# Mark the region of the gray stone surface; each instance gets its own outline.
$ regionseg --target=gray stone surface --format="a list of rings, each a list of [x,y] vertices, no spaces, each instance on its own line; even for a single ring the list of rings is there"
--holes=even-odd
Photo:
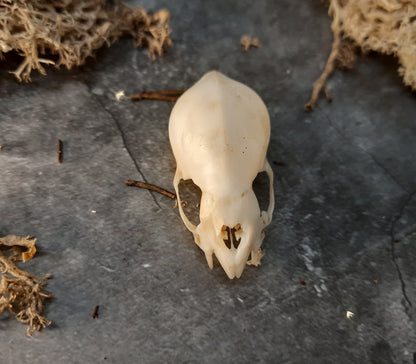
[[[395,59],[371,55],[359,58],[354,70],[335,73],[329,83],[334,101],[330,104],[321,98],[317,109],[309,113],[303,111],[313,83],[323,68],[333,40],[325,5],[317,1],[143,1],[146,9],[170,8],[174,43],[164,59],[150,62],[144,50],[135,50],[127,38],[101,51],[82,68],[70,71],[49,69],[46,77],[34,73],[30,84],[18,84],[7,71],[18,66],[13,56],[0,63],[0,222],[0,234],[36,235],[40,253],[23,267],[36,274],[53,273],[48,288],[56,297],[46,309],[53,326],[27,338],[24,326],[5,314],[0,317],[0,363],[413,363],[416,350],[415,312],[416,298],[415,267],[416,249],[416,96],[402,86]],[[175,165],[168,139],[167,124],[173,104],[154,101],[132,103],[127,99],[117,102],[114,95],[121,89],[128,94],[147,89],[188,88],[210,69],[216,69],[254,88],[263,98],[271,115],[272,133],[268,156],[275,172],[276,210],[264,242],[265,255],[261,268],[247,267],[241,279],[230,281],[218,265],[209,271],[203,255],[182,223],[172,201],[160,195],[124,186],[124,179],[144,180],[171,189]],[[257,35],[264,47],[243,53],[238,45],[241,34]],[[64,161],[60,166],[57,162],[57,137],[64,141]],[[100,305],[99,319],[91,319],[95,305]],[[348,310],[356,315],[350,319],[345,316]]]

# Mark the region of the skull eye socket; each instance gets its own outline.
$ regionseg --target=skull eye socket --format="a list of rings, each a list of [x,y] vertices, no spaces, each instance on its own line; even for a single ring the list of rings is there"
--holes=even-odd
[[[227,226],[223,225],[222,229],[221,230],[221,236],[227,248],[230,249],[234,248],[237,249],[241,241],[241,234],[242,230],[240,224],[237,224],[235,227],[231,228]]]
[[[269,203],[269,197],[270,199],[269,193],[270,183],[269,178],[266,172],[260,172],[256,177],[252,185],[253,190],[257,198],[259,205],[261,211],[267,211]]]
[[[199,211],[201,198],[202,193],[200,188],[194,183],[192,179],[186,180],[181,180],[178,187],[181,200],[182,200],[182,209],[189,221],[196,226],[200,223]]]

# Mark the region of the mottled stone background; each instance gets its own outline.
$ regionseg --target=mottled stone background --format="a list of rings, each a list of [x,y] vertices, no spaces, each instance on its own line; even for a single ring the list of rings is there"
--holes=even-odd
[[[354,70],[335,73],[329,82],[333,103],[321,98],[315,111],[304,112],[314,82],[324,67],[333,40],[326,6],[319,1],[265,0],[252,1],[196,0],[158,1],[142,0],[147,10],[170,9],[173,44],[163,60],[149,61],[146,50],[135,50],[129,38],[102,50],[82,68],[69,71],[49,68],[47,77],[34,73],[30,84],[19,84],[8,71],[18,67],[16,56],[0,62],[0,202],[0,235],[16,234],[37,236],[39,252],[35,259],[24,264],[25,269],[40,275],[52,273],[48,288],[56,297],[46,308],[53,325],[30,338],[26,336],[26,327],[7,315],[0,316],[0,363],[354,363],[413,363],[416,350],[415,314],[416,296],[416,160],[416,97],[402,86],[395,59],[376,55],[360,56]],[[241,279],[230,281],[218,265],[209,271],[203,255],[181,221],[172,201],[161,195],[123,185],[126,179],[146,180],[171,190],[175,164],[169,144],[167,126],[173,103],[153,101],[133,103],[128,99],[117,101],[114,94],[121,89],[130,94],[147,89],[188,88],[207,71],[216,69],[252,87],[262,96],[271,114],[272,134],[268,156],[275,173],[276,208],[273,222],[265,233],[263,265],[259,268],[247,267]],[[238,40],[243,34],[257,36],[263,46],[243,53]],[[57,138],[64,142],[64,160],[60,166],[57,162]],[[91,318],[95,305],[100,305],[98,320]],[[347,310],[356,315],[346,318]]]

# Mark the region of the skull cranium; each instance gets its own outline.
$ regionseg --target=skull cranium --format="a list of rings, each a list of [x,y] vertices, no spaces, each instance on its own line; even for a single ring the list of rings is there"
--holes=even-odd
[[[169,124],[169,137],[177,165],[174,181],[180,215],[187,228],[193,233],[195,241],[205,254],[209,267],[213,267],[213,255],[214,253],[229,278],[240,277],[246,264],[258,265],[263,254],[260,249],[264,236],[264,229],[271,222],[274,205],[273,176],[272,170],[266,158],[266,154],[270,136],[270,122],[267,109],[260,97],[250,88],[214,70],[206,74],[179,98],[171,114]],[[179,181],[190,179],[202,190],[200,209],[200,223],[196,226],[189,221],[182,209],[179,191]],[[263,171],[267,173],[269,180],[269,205],[267,211],[261,211],[255,194],[252,188],[252,184],[257,174]]]

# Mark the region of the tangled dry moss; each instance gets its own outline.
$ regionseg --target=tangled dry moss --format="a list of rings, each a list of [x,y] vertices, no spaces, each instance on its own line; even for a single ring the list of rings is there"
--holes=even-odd
[[[126,33],[133,37],[135,46],[142,47],[148,47],[150,58],[161,56],[166,48],[171,44],[169,22],[170,16],[169,11],[163,9],[153,14],[147,12],[141,7],[132,8],[118,0],[111,8],[105,0],[0,0],[0,59],[2,54],[13,50],[18,52],[24,59],[20,66],[13,72],[19,81],[29,81],[32,70],[37,70],[45,75],[44,64],[51,64],[57,67],[64,66],[69,69],[74,66],[80,66],[85,62],[86,58],[93,55],[95,50],[106,44],[108,45]]]
[[[315,83],[311,99],[305,106],[308,110],[313,108],[321,91],[325,89],[326,80],[337,66],[344,63],[347,58],[351,56],[351,47],[349,52],[345,53],[345,43],[359,48],[364,52],[373,51],[397,57],[400,65],[398,71],[403,78],[403,83],[416,91],[416,2],[412,0],[330,0],[329,14],[333,19],[331,27],[334,35],[334,39],[331,52],[324,71],[320,77]],[[352,65],[350,60],[348,64]]]
[[[48,275],[42,278],[20,269],[15,265],[14,261],[26,261],[31,259],[36,252],[35,244],[37,239],[30,237],[24,237],[13,235],[8,235],[0,239],[0,271],[1,275],[0,288],[0,315],[5,311],[9,311],[19,321],[28,325],[27,334],[31,336],[37,330],[39,331],[52,322],[42,315],[44,300],[54,297],[44,289]]]

